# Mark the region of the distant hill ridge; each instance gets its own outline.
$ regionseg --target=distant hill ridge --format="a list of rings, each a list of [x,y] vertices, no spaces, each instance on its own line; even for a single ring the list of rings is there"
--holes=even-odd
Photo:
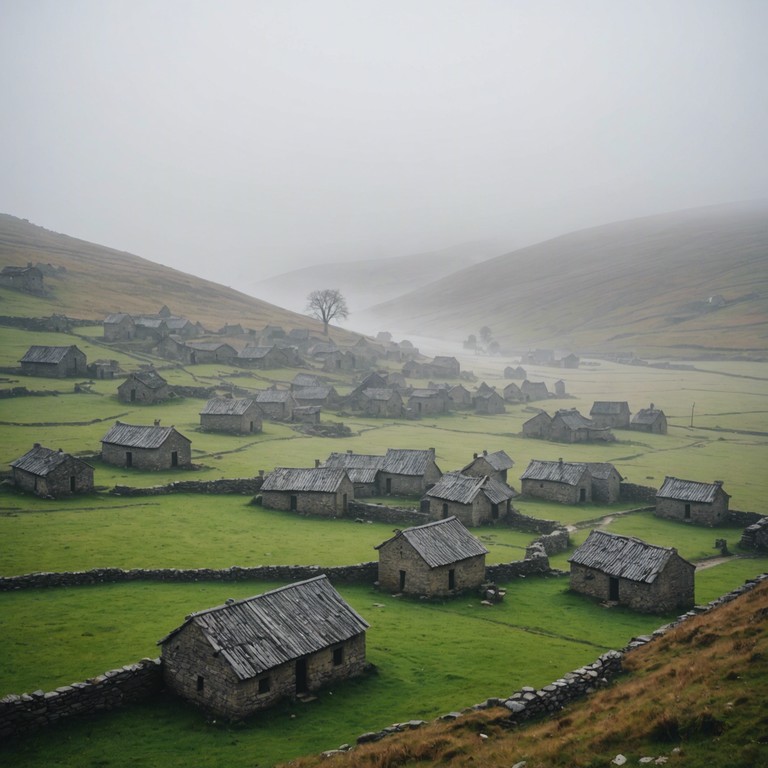
[[[367,321],[398,333],[437,336],[459,341],[486,324],[504,348],[521,349],[537,346],[613,352],[631,350],[637,354],[681,357],[742,356],[764,359],[768,353],[768,203],[706,207],[624,221],[574,232],[482,262],[372,308],[365,313]]]

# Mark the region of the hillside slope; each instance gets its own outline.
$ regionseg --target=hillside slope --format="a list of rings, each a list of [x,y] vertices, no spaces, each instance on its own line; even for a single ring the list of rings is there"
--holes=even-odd
[[[633,350],[636,354],[684,356],[741,355],[764,357],[768,348],[768,204],[706,207],[616,223],[575,232],[488,260],[368,310],[373,322],[394,332],[438,336],[458,341],[487,324],[503,347],[516,350],[536,346],[608,351]],[[726,299],[723,307],[709,301],[712,296]]]
[[[147,313],[156,312],[165,303],[173,312],[201,322],[207,328],[215,330],[227,323],[240,323],[246,327],[259,329],[268,324],[313,328],[321,333],[322,325],[306,316],[295,313],[232,289],[149,261],[140,257],[50,231],[13,216],[0,214],[0,265],[49,264],[63,272],[45,276],[46,295],[39,297],[0,287],[0,315],[29,316],[45,316],[55,313],[100,321],[110,312]]]

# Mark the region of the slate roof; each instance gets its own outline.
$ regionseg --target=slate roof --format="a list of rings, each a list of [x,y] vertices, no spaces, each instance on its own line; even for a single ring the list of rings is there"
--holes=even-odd
[[[568,562],[598,570],[614,578],[623,578],[633,581],[652,584],[671,559],[679,556],[676,549],[652,545],[633,537],[627,537],[598,530],[593,530],[585,541],[568,560]]]
[[[598,479],[607,479],[610,477],[612,472],[618,472],[613,464],[605,462],[587,462],[586,465],[592,477]]]
[[[321,386],[323,382],[320,378],[312,374],[302,373],[298,373],[291,382],[294,387],[301,388],[306,387]]]
[[[194,350],[215,352],[223,347],[228,347],[234,354],[237,351],[230,345],[224,342],[216,342],[194,341],[190,340],[184,342],[187,347]]]
[[[33,270],[40,271],[39,269],[33,266],[19,266],[9,265],[2,268],[1,274],[8,276],[9,275],[22,275]]]
[[[481,459],[485,460],[495,471],[501,471],[509,469],[514,466],[514,462],[503,449],[492,453],[486,453],[480,454],[462,469],[466,469],[470,467],[477,461]]]
[[[184,624],[158,642],[162,645],[189,624],[197,626],[215,652],[224,658],[240,680],[248,680],[278,666],[348,640],[364,632],[370,625],[343,600],[324,574],[315,578],[289,585],[242,600],[195,613],[187,617]]]
[[[345,468],[352,483],[373,483],[384,462],[384,456],[349,453],[333,452],[324,463],[325,467]]]
[[[254,403],[253,399],[240,398],[242,399],[226,398],[214,398],[209,400],[201,411],[199,415],[244,415]]]
[[[75,345],[57,346],[31,345],[19,362],[26,363],[33,363],[56,364],[60,363],[71,350],[79,350]]]
[[[619,415],[629,411],[628,403],[625,401],[594,401],[590,413],[592,415]]]
[[[395,390],[388,388],[367,388],[362,391],[362,396],[370,400],[379,401],[389,401],[396,394]]]
[[[295,389],[293,393],[294,398],[300,400],[325,400],[330,396],[332,387],[328,386],[311,386]]]
[[[488,550],[467,529],[454,515],[445,519],[406,529],[398,532],[394,537],[374,547],[379,549],[389,542],[403,536],[430,568],[448,565],[473,557],[488,554]]]
[[[327,467],[307,468],[289,468],[277,467],[267,475],[262,486],[262,491],[275,491],[335,493],[345,477],[348,477],[346,470],[342,468]]]
[[[428,465],[430,461],[434,461],[435,457],[434,451],[430,449],[426,450],[400,449],[388,449],[382,469],[384,471],[391,474],[406,475],[416,476],[425,474]]]
[[[719,482],[706,483],[688,480],[667,476],[662,486],[656,494],[658,498],[666,498],[688,502],[709,503],[714,502],[718,490],[723,489]]]
[[[85,464],[87,463],[59,450],[55,450],[36,444],[33,448],[21,457],[11,462],[10,466],[37,476],[45,477],[52,471],[69,460],[73,460]]]
[[[445,473],[438,482],[427,492],[428,496],[447,501],[463,504],[471,504],[480,492],[484,493],[492,504],[500,504],[517,495],[515,491],[504,483],[487,476],[470,476],[464,475],[459,472]]]
[[[293,400],[293,396],[291,392],[287,390],[271,390],[262,390],[254,393],[254,398],[257,403],[286,403]]]
[[[238,357],[244,359],[262,359],[270,352],[277,347],[273,345],[269,346],[247,346],[237,354]]]
[[[427,399],[442,398],[445,396],[445,392],[439,389],[421,388],[413,388],[409,394],[409,398],[420,398]]]
[[[143,384],[150,389],[159,389],[162,387],[167,385],[167,381],[155,370],[141,370],[130,374],[129,379],[132,378]]]
[[[662,410],[657,409],[641,409],[632,417],[631,424],[644,424],[651,425],[659,418],[664,415]]]
[[[559,416],[563,423],[571,430],[585,429],[592,430],[605,430],[608,428],[598,428],[592,420],[579,413],[577,409],[559,409],[555,414],[554,418]]]
[[[101,442],[135,448],[155,449],[161,447],[172,433],[176,434],[188,442],[192,442],[176,430],[174,426],[167,427],[143,425],[130,425],[117,421],[113,427],[102,437]]]
[[[103,322],[105,324],[117,324],[122,322],[125,318],[133,319],[129,314],[125,313],[109,313],[105,318]]]
[[[547,461],[532,459],[520,479],[540,480],[564,483],[570,485],[577,485],[587,468],[586,463],[572,463],[557,461]]]

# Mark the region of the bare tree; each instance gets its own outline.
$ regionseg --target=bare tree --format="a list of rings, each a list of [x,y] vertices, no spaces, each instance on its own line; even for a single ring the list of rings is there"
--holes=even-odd
[[[328,335],[328,326],[331,321],[337,318],[344,319],[348,317],[349,311],[346,304],[346,300],[338,289],[327,288],[313,291],[307,296],[307,305],[305,311],[312,316],[323,322],[324,328],[324,333]]]

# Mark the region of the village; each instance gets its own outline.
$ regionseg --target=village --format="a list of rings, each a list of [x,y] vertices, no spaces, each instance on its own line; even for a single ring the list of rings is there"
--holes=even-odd
[[[375,561],[345,565],[345,580],[371,584],[383,593],[419,600],[449,600],[475,594],[487,606],[514,599],[514,579],[559,572],[549,558],[567,557],[568,590],[605,606],[620,606],[640,614],[669,615],[694,609],[696,565],[671,547],[592,526],[583,542],[574,546],[575,527],[558,519],[540,519],[518,508],[531,503],[570,507],[605,505],[607,520],[616,509],[642,511],[675,524],[712,529],[744,529],[738,546],[752,553],[768,552],[768,519],[757,513],[730,510],[726,479],[666,475],[657,486],[627,480],[622,464],[561,455],[573,450],[598,450],[647,435],[664,440],[669,431],[666,413],[652,403],[632,413],[628,400],[594,399],[587,418],[574,407],[553,409],[554,416],[530,403],[571,398],[560,371],[580,369],[576,355],[550,356],[540,349],[499,370],[491,386],[450,356],[425,357],[409,342],[395,343],[387,332],[343,346],[306,332],[268,326],[258,333],[226,324],[218,342],[200,326],[163,308],[155,315],[110,314],[103,322],[102,348],[154,358],[129,370],[117,358],[89,360],[77,345],[32,345],[6,373],[39,380],[74,381],[74,391],[87,398],[96,387],[111,400],[131,407],[131,423],[118,419],[104,429],[98,443],[70,453],[42,440],[9,462],[9,481],[18,491],[52,501],[105,492],[99,474],[121,471],[121,483],[108,492],[119,495],[171,491],[176,483],[209,494],[217,481],[189,479],[204,472],[191,447],[204,435],[258,439],[274,428],[329,435],[321,428],[351,421],[417,424],[426,419],[480,418],[490,443],[494,421],[513,411],[520,426],[515,439],[533,440],[533,453],[552,457],[524,459],[497,446],[509,442],[493,437],[493,450],[453,451],[460,461],[446,465],[434,448],[387,446],[385,450],[364,453],[342,446],[310,461],[254,469],[252,476],[231,481],[252,494],[252,504],[304,518],[395,523],[394,535],[374,543]],[[211,715],[239,721],[286,700],[304,699],[337,682],[369,673],[365,642],[371,624],[334,589],[332,570],[217,607],[202,606],[160,639],[160,668],[164,686]],[[534,533],[521,560],[490,564],[481,532],[502,529]],[[163,407],[198,402],[195,434],[169,423]],[[216,366],[216,384],[174,384],[178,371]],[[139,486],[146,486],[147,472],[160,473],[169,485],[140,489],[130,481],[132,471]],[[253,386],[252,375],[267,376],[277,373],[268,387]],[[2,589],[14,589],[16,576],[0,577]],[[530,381],[523,365],[536,369],[542,380]],[[729,555],[726,541],[719,538],[718,554]],[[34,577],[18,576],[24,584],[36,584]],[[348,429],[335,432],[342,440],[353,433]]]

